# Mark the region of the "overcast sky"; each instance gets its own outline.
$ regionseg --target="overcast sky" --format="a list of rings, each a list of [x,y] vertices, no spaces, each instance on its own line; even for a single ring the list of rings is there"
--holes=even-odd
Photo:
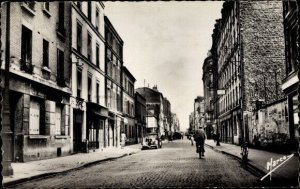
[[[131,72],[137,80],[135,84],[135,88],[144,87],[144,79],[147,86],[157,85],[159,91],[163,93],[164,97],[167,97],[171,104],[171,112],[178,114],[182,132],[189,126],[189,115],[193,110],[193,101],[199,95],[203,95],[202,72],[202,68],[203,62],[207,55],[208,51],[211,47],[212,40],[211,36],[213,31],[215,20],[221,17],[221,10],[223,2],[219,1],[215,2],[211,1],[199,1],[197,2],[104,2],[105,6],[105,14],[109,19],[124,42],[124,64]]]

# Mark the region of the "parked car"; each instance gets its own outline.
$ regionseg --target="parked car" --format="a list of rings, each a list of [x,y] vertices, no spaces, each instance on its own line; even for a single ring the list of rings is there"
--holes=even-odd
[[[149,133],[148,135],[147,133],[145,137],[143,137],[142,144],[142,149],[150,148],[154,148],[157,149],[162,147],[162,140],[159,138],[157,133]]]

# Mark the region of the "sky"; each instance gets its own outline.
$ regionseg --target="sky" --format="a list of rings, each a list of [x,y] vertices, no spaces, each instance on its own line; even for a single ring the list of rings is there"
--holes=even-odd
[[[189,116],[193,110],[193,102],[196,97],[203,94],[202,71],[203,63],[211,47],[212,41],[211,37],[216,19],[221,18],[222,1],[195,1],[183,2],[170,1],[166,2],[104,2],[105,8],[105,13],[124,42],[123,51],[123,58],[124,64],[136,79],[135,88],[144,87],[152,87],[157,84],[158,90],[171,102],[171,111],[177,114],[180,124],[181,130],[184,131],[189,127]]]

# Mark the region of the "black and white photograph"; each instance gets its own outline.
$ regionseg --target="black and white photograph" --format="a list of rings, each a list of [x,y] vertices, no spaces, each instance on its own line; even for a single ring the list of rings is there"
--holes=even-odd
[[[300,187],[300,157],[299,94],[300,88],[299,75],[299,2],[295,0],[281,0],[157,1],[5,1],[1,2],[1,51],[0,72],[1,106],[2,188],[34,189],[55,188],[295,188]]]

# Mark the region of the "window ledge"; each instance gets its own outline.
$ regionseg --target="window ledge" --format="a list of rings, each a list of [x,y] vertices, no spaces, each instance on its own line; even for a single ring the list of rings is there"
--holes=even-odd
[[[44,7],[43,11],[46,16],[51,17],[52,16],[50,12],[46,9]]]
[[[44,66],[42,68],[43,71],[50,73],[52,72],[48,67]]]
[[[56,139],[65,139],[69,138],[69,136],[63,135],[58,135],[53,137]]]
[[[26,10],[30,15],[35,16],[35,10],[33,10],[30,8],[29,8],[27,4],[23,2],[22,4],[21,2],[21,7],[24,9],[22,10]]]
[[[29,139],[46,139],[50,136],[44,135],[31,135],[30,134]]]

